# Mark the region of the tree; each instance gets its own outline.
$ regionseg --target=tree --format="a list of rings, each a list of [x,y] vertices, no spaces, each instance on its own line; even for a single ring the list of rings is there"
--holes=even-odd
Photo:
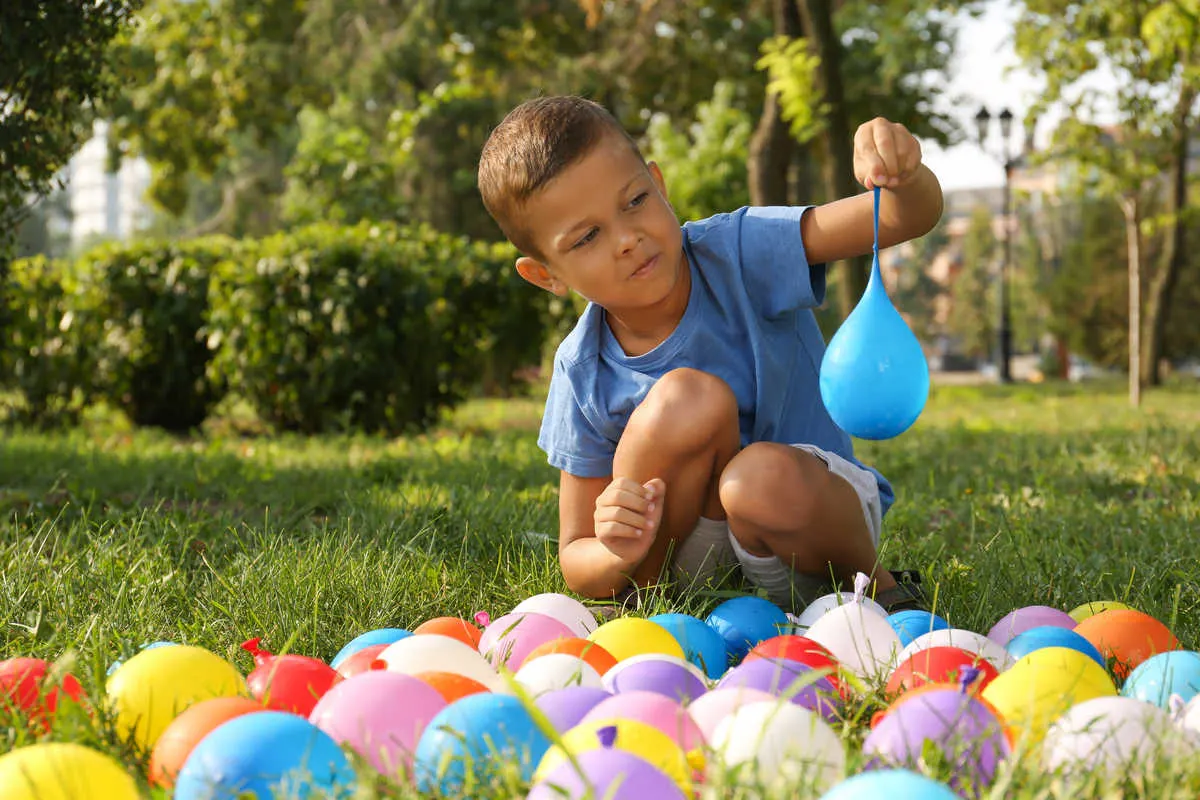
[[[109,59],[109,44],[127,25],[140,0],[23,0],[0,4],[0,280],[18,226],[32,197],[45,195],[54,187],[63,168],[81,143],[90,135],[95,108],[115,90]]]
[[[1139,405],[1142,382],[1156,383],[1171,292],[1185,259],[1183,244],[1187,211],[1186,170],[1188,135],[1200,82],[1200,4],[1195,0],[1026,0],[1016,30],[1016,49],[1026,66],[1047,79],[1046,91],[1031,115],[1054,103],[1066,103],[1070,115],[1057,129],[1049,156],[1076,165],[1077,182],[1119,203],[1124,219],[1128,282],[1129,395],[1131,404]],[[1144,327],[1142,321],[1145,234],[1165,224],[1171,229],[1152,290]],[[1086,87],[1086,79],[1103,68],[1115,74],[1115,95],[1107,98]],[[1162,193],[1161,175],[1171,176],[1162,218],[1146,217],[1146,202]],[[1117,117],[1114,126],[1098,125],[1100,104]]]
[[[973,211],[969,228],[964,236],[961,254],[962,265],[950,288],[952,303],[947,323],[948,331],[956,336],[963,353],[978,358],[987,358],[995,341],[996,302],[997,298],[995,277],[996,241],[991,212],[985,207],[980,206]]]

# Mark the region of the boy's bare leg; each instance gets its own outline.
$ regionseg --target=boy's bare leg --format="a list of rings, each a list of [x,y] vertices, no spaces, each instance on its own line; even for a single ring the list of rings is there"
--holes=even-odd
[[[689,535],[702,515],[714,519],[725,519],[718,492],[718,478],[740,447],[737,405],[732,390],[719,378],[699,370],[681,368],[669,372],[659,379],[632,414],[615,452],[613,474],[643,483],[655,477],[662,479],[666,485],[662,520],[649,553],[633,576],[639,587],[654,582],[660,574],[671,542],[681,540]]]
[[[748,553],[763,556],[775,555],[798,572],[817,575],[830,575],[830,568],[845,588],[852,585],[853,575],[860,571],[872,577],[879,592],[896,586],[893,576],[877,562],[877,554],[858,494],[846,480],[831,472],[821,460],[807,451],[781,444],[761,442],[749,445],[731,460],[719,479],[719,493],[733,536]]]

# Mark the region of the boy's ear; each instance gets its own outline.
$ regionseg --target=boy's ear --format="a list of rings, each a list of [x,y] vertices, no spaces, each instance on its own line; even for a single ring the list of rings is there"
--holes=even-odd
[[[558,296],[566,296],[570,289],[551,273],[545,264],[528,256],[520,256],[515,263],[516,269],[522,278],[534,285]]]
[[[647,162],[647,167],[654,183],[664,198],[668,198],[667,190],[665,184],[665,179],[659,166],[653,161]]]

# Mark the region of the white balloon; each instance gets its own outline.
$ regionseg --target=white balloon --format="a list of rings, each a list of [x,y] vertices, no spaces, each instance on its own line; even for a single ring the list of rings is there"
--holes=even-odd
[[[625,670],[634,665],[647,662],[666,662],[685,669],[701,681],[703,686],[709,687],[711,683],[703,671],[687,660],[666,654],[654,653],[633,656],[618,662],[607,670],[602,677],[603,688],[611,692],[615,692],[614,684],[619,675]]]
[[[596,669],[582,659],[572,655],[563,653],[553,653],[537,657],[524,663],[514,676],[515,681],[520,684],[535,698],[545,692],[572,686],[581,686],[598,688],[602,686],[601,678]]]
[[[1102,771],[1109,774],[1136,772],[1143,768],[1153,768],[1159,758],[1188,755],[1195,750],[1195,743],[1175,725],[1167,712],[1156,705],[1132,698],[1114,696],[1094,698],[1074,705],[1050,726],[1043,743],[1043,758],[1048,769],[1084,773]]]
[[[387,670],[411,675],[433,671],[449,672],[473,679],[493,692],[510,693],[505,682],[477,650],[458,639],[437,634],[421,634],[407,637],[390,645],[379,654],[379,660],[385,662]]]
[[[586,638],[597,626],[597,620],[590,610],[579,601],[566,595],[555,593],[544,593],[529,597],[514,607],[511,613],[523,612],[538,613],[551,617],[563,623],[579,638]]]
[[[1009,652],[1001,645],[981,634],[964,629],[950,628],[931,631],[917,637],[906,646],[900,654],[898,663],[902,663],[918,652],[935,647],[954,647],[974,653],[989,661],[999,671],[1003,671],[1011,667],[1015,660]]]
[[[762,690],[746,687],[731,687],[711,690],[693,701],[687,707],[687,711],[704,735],[707,742],[711,741],[719,724],[736,709],[754,702],[778,702],[778,698]]]
[[[875,681],[885,679],[895,669],[902,646],[899,636],[886,619],[861,604],[853,603],[832,609],[815,622],[806,634],[808,638],[822,645],[831,652],[840,665],[864,680]]]
[[[828,612],[841,606],[854,602],[856,595],[852,592],[837,592],[827,594],[817,598],[806,606],[802,613],[792,619],[798,630],[802,633],[812,626],[818,619]],[[861,602],[863,606],[886,618],[888,614],[885,608],[871,598],[864,596]]]
[[[709,766],[730,769],[742,765],[738,773],[738,782],[770,790],[803,785],[821,794],[844,776],[846,758],[844,748],[837,734],[817,713],[796,704],[777,700],[754,702],[734,710],[719,723],[710,742],[713,752]]]

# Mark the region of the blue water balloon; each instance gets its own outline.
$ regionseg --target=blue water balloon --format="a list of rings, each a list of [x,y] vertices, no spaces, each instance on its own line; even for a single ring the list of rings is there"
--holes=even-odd
[[[902,646],[906,646],[920,636],[936,630],[943,630],[951,628],[946,619],[926,611],[913,609],[896,612],[887,617],[887,621],[900,638]]]
[[[301,798],[348,798],[354,789],[355,775],[345,754],[334,739],[301,716],[281,711],[263,711],[242,715],[222,724],[202,739],[185,761],[177,779],[173,796],[174,800],[207,800],[211,798],[253,798],[268,800],[278,797]]]
[[[819,385],[825,405],[835,423],[848,433],[860,439],[879,440],[895,437],[911,427],[922,411],[928,398],[930,380],[927,360],[918,340],[889,299],[880,272],[878,248],[878,227],[880,190],[877,186],[874,191],[875,246],[871,275],[866,289],[859,302],[831,339],[821,363]]]
[[[1177,695],[1185,703],[1200,695],[1200,653],[1192,651],[1171,651],[1153,655],[1134,669],[1126,679],[1121,689],[1121,695],[1156,705],[1165,709],[1170,709],[1170,696]]]
[[[1103,667],[1107,667],[1104,656],[1088,639],[1070,629],[1054,626],[1037,626],[1022,632],[1009,641],[1005,648],[1014,659],[1019,659],[1038,649],[1053,647],[1069,648],[1084,654]]]
[[[728,654],[725,641],[715,628],[693,616],[679,613],[667,613],[650,617],[650,621],[655,623],[666,629],[679,643],[689,661],[701,669],[711,679],[721,678],[728,665]]]
[[[167,641],[156,641],[142,646],[138,651],[156,649],[162,647],[173,646],[178,643]],[[119,668],[123,665],[123,660],[115,660],[108,668],[106,674],[110,676]]]
[[[406,630],[391,628],[384,628],[363,633],[345,645],[329,663],[332,668],[337,669],[345,659],[367,647],[382,644],[389,645],[414,634]]]
[[[925,776],[906,769],[882,769],[861,772],[839,783],[821,796],[820,800],[876,800],[881,797],[902,798],[906,800],[960,800],[959,795],[944,784]]]
[[[704,621],[723,638],[731,663],[738,663],[756,645],[763,641],[786,633],[790,623],[785,613],[777,606],[766,599],[750,595],[731,598],[717,606]]]

